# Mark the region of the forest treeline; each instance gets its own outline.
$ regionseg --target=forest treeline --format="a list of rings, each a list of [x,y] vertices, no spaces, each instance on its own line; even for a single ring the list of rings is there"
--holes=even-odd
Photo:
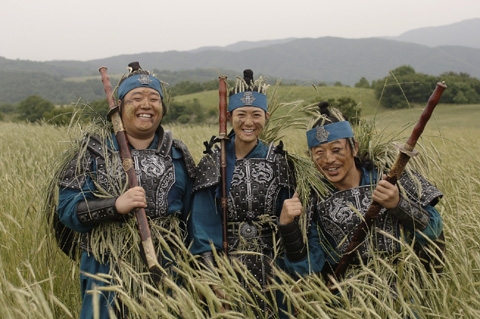
[[[449,88],[442,96],[442,103],[453,104],[475,104],[480,103],[480,80],[465,73],[448,72],[438,76],[433,76],[417,72],[410,66],[405,65],[392,70],[384,78],[375,80],[370,83],[363,76],[354,86],[358,88],[366,88],[374,90],[375,96],[382,106],[386,108],[405,108],[412,104],[425,104],[435,84],[440,81],[445,81]],[[105,117],[108,112],[108,104],[104,96],[103,87],[95,80],[88,80],[83,82],[85,94],[77,91],[72,91],[72,87],[67,83],[59,78],[51,77],[47,79],[41,78],[39,74],[33,74],[34,82],[40,84],[50,83],[52,90],[66,92],[79,95],[77,103],[55,105],[53,101],[38,94],[33,94],[18,103],[0,103],[0,120],[16,120],[33,122],[41,120],[46,120],[53,124],[64,125],[70,123],[72,116],[81,110],[82,121],[89,121],[92,117],[99,116]],[[176,101],[175,97],[206,91],[218,90],[218,80],[214,80],[199,82],[187,80],[182,80],[168,88],[171,97],[169,110],[163,122],[196,123],[203,123],[215,118],[217,110],[206,107],[196,98],[180,102]],[[362,112],[357,108],[358,102],[348,96],[335,99],[329,99],[330,104],[339,108],[354,120]],[[19,90],[28,90],[35,93],[35,87],[12,87],[12,95]],[[345,86],[338,81],[330,85],[339,86]],[[98,94],[102,98],[89,100]],[[327,83],[317,83],[318,86],[325,86]],[[318,101],[308,101],[313,104]]]

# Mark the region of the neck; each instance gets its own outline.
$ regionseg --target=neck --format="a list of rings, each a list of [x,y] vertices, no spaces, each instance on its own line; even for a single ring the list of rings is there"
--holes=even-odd
[[[362,170],[356,167],[348,175],[341,181],[334,184],[335,187],[339,190],[344,190],[354,188],[360,186],[360,182],[362,174]]]
[[[154,138],[154,135],[153,135],[149,137],[135,137],[127,134],[129,144],[133,146],[136,149],[147,149],[150,145]]]
[[[255,147],[258,143],[258,139],[254,141],[246,143],[237,139],[235,139],[235,154],[237,159],[241,159],[248,155]]]

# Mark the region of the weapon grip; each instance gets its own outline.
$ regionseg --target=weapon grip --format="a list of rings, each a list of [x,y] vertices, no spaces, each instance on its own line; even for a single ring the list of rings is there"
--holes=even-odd
[[[429,98],[426,106],[424,110],[421,115],[419,120],[414,128],[410,137],[405,144],[409,145],[413,149],[415,146],[419,137],[422,134],[427,122],[430,118],[434,109],[438,103],[443,92],[447,87],[445,82],[437,82],[435,90]]]
[[[219,137],[225,137],[227,133],[227,121],[226,117],[227,109],[227,95],[226,80],[226,76],[219,76]]]

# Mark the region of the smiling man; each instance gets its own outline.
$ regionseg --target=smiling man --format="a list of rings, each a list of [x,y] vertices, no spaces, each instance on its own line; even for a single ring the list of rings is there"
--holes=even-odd
[[[325,275],[333,273],[337,263],[345,251],[357,227],[362,220],[359,214],[364,215],[373,199],[383,207],[373,226],[369,235],[373,245],[365,242],[358,249],[361,260],[365,263],[372,254],[372,249],[384,255],[393,255],[401,251],[401,241],[412,242],[414,240],[419,251],[431,240],[435,240],[442,234],[443,224],[439,213],[434,207],[442,196],[441,192],[421,176],[416,173],[408,174],[404,173],[399,181],[402,190],[384,179],[384,173],[381,168],[374,167],[372,159],[365,157],[359,158],[359,146],[349,122],[345,120],[339,111],[328,107],[328,102],[319,103],[321,117],[306,134],[311,158],[324,180],[329,186],[330,193],[323,196],[312,192],[310,203],[303,205],[297,196],[284,202],[280,220],[280,227],[288,260],[287,267],[293,273],[304,274],[321,272]],[[311,223],[308,233],[309,244],[308,257],[299,227],[295,220],[303,213],[305,206]],[[357,257],[355,263],[361,263]]]
[[[94,304],[98,303],[100,318],[110,318],[110,312],[115,313],[116,317],[124,317],[126,313],[121,301],[114,299],[114,294],[101,288],[112,284],[106,280],[100,280],[91,276],[113,275],[114,270],[124,280],[128,281],[127,277],[122,277],[122,264],[141,260],[138,245],[132,242],[132,235],[127,229],[136,229],[131,223],[134,210],[143,206],[151,224],[152,236],[160,264],[167,269],[175,263],[175,257],[171,256],[158,246],[160,235],[169,243],[170,237],[164,233],[157,231],[160,227],[174,233],[180,238],[186,238],[185,229],[190,206],[190,196],[195,169],[195,164],[186,147],[181,141],[172,138],[171,132],[165,131],[160,124],[168,109],[163,102],[163,94],[161,82],[155,77],[143,70],[137,62],[129,65],[130,73],[122,78],[118,88],[119,106],[122,120],[130,148],[139,186],[125,190],[126,178],[122,165],[114,132],[106,132],[100,135],[87,134],[77,154],[61,173],[59,199],[57,212],[60,220],[65,226],[79,234],[81,251],[80,274],[82,305],[80,318],[94,318]],[[142,280],[133,280],[128,284],[135,299],[140,297],[134,294],[142,290]],[[144,264],[131,264],[126,268],[131,267],[140,273],[145,273]],[[98,293],[94,293],[95,288],[99,288]]]
[[[228,251],[244,264],[257,280],[261,290],[267,286],[273,275],[272,264],[276,262],[281,267],[282,261],[276,254],[276,226],[283,200],[289,197],[291,188],[290,174],[285,155],[281,148],[271,144],[267,147],[259,138],[269,117],[266,92],[267,85],[260,79],[253,82],[253,71],[245,70],[243,79],[238,79],[235,87],[230,93],[227,117],[233,128],[228,137],[225,148],[227,164],[225,177],[226,183],[228,212],[226,221],[222,219],[221,196],[220,151],[209,145],[206,156],[201,159],[197,169],[197,177],[194,184],[194,193],[190,231],[193,239],[191,250],[194,255],[201,255],[207,266],[213,264],[212,243],[218,251],[222,252],[222,224],[227,223]],[[279,310],[269,306],[267,301],[256,295],[258,306],[255,310],[258,317],[273,318],[284,315]],[[247,289],[249,285],[245,280],[246,276],[240,279]],[[277,305],[282,304],[281,300],[277,300]]]

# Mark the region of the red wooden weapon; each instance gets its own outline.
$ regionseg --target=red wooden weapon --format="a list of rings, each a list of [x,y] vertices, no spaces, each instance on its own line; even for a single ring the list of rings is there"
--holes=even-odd
[[[425,108],[421,115],[419,120],[413,130],[410,137],[400,150],[397,158],[387,176],[387,181],[394,185],[396,184],[411,156],[416,155],[417,151],[413,150],[426,125],[431,116],[434,109],[438,103],[443,92],[447,86],[446,86],[444,82],[439,82],[429,99]],[[364,219],[358,226],[344,254],[338,264],[335,270],[335,277],[340,279],[344,275],[354,256],[357,249],[363,242],[369,229],[371,228],[375,219],[378,215],[382,207],[379,203],[373,201],[370,206],[364,217]]]
[[[117,141],[122,161],[123,168],[127,176],[128,184],[129,188],[138,186],[138,183],[134,167],[132,158],[128,144],[128,140],[119,111],[119,108],[115,100],[106,67],[102,67],[99,69],[107,98],[110,111],[109,113]],[[143,207],[136,209],[135,214],[136,220],[142,243],[142,247],[145,255],[145,262],[149,270],[154,274],[160,274],[159,266],[156,254],[151,237],[151,233],[146,214],[145,209]]]
[[[220,76],[219,79],[219,136],[216,138],[220,140],[221,146],[221,157],[220,159],[222,196],[221,201],[222,212],[223,222],[223,249],[225,254],[228,254],[227,222],[227,209],[228,211],[227,202],[226,175],[226,156],[225,143],[228,138],[227,135],[227,95],[226,76]]]

